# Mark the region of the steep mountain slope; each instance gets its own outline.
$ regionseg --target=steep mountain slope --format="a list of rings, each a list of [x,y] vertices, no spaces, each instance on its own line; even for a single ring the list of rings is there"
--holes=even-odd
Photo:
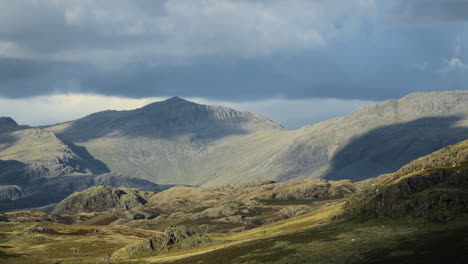
[[[28,165],[28,169],[38,177],[43,176],[51,177],[76,174],[85,174],[102,173],[106,170],[104,165],[93,164],[93,160],[89,160],[78,155],[67,145],[59,139],[51,132],[47,132],[41,129],[34,128],[16,131],[3,136],[3,142],[5,142],[0,148],[0,160],[14,160]]]
[[[83,149],[71,144],[67,144],[58,138],[53,132],[49,132],[39,128],[31,128],[17,125],[15,121],[10,118],[0,118],[0,161],[2,161],[2,167],[10,166],[14,167],[18,167],[22,164],[31,178],[40,177],[54,177],[68,175],[93,174],[100,174],[108,171],[105,165],[94,159]],[[21,177],[16,176],[20,182],[14,182],[21,185]],[[4,177],[0,177],[0,184],[4,182]],[[6,182],[11,184],[11,178]]]
[[[79,120],[47,128],[63,140],[83,147],[97,159],[102,161],[113,171],[165,184],[196,184],[212,185],[220,183],[238,183],[255,179],[267,179],[282,180],[312,178],[343,179],[360,180],[393,171],[416,158],[468,138],[468,91],[453,92],[412,94],[398,100],[391,100],[359,109],[347,115],[294,131],[287,131],[271,121],[256,115],[221,107],[199,105],[176,97],[132,111],[108,111],[94,114]]]

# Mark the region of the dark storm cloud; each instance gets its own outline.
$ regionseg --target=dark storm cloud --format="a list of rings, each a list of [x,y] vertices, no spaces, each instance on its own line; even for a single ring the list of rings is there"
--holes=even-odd
[[[419,25],[405,22],[424,20],[431,16],[438,20],[460,21],[467,1],[415,1],[377,2],[376,6],[373,0],[325,1],[291,0],[254,1],[210,0],[196,3],[192,0],[138,1],[45,0],[41,1],[0,1],[0,97],[27,97],[57,93],[91,93],[132,97],[167,96],[175,95],[239,101],[275,97],[298,98],[328,97],[379,100],[401,96],[414,91],[425,91],[465,89],[468,82],[467,73],[466,31],[464,23]],[[389,16],[405,23],[388,25],[384,18]]]
[[[468,0],[398,0],[394,6],[393,13],[393,19],[402,22],[433,22],[448,21],[446,22],[455,21],[464,21],[468,20]]]
[[[89,70],[89,66],[78,63],[64,62],[55,62],[36,60],[17,59],[5,58],[0,58],[0,91],[2,97],[16,98],[23,97],[28,97],[54,93],[59,92],[80,92],[79,79],[86,75],[86,71]]]

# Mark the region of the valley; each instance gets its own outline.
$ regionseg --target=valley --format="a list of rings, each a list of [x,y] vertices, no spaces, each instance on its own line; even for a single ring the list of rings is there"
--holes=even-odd
[[[466,262],[468,198],[468,142],[464,141],[415,160],[394,173],[359,182],[344,181],[304,180],[279,183],[263,180],[236,185],[220,185],[213,187],[176,187],[157,193],[122,188],[96,187],[71,195],[56,206],[52,213],[26,211],[0,214],[1,250],[3,263],[100,263],[390,263],[421,263],[435,259],[460,263]],[[49,254],[54,250],[54,258]]]

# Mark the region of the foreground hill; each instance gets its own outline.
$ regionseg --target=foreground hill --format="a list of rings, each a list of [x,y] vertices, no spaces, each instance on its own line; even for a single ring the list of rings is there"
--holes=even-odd
[[[293,131],[287,131],[271,121],[257,115],[221,107],[199,105],[177,97],[132,111],[109,111],[97,113],[75,121],[47,128],[55,133],[62,139],[83,147],[93,156],[107,165],[110,170],[126,175],[130,175],[163,184],[175,184],[210,185],[222,183],[238,183],[256,179],[288,180],[293,179],[315,178],[360,180],[391,172],[416,158],[468,138],[468,92],[461,92],[423,93],[412,94],[403,98],[361,108],[345,116]]]
[[[442,220],[450,220],[468,213],[468,139],[455,145],[449,146],[414,161],[403,167],[395,173],[380,176],[374,179],[370,179],[359,183],[360,192],[352,197],[346,204],[347,213],[352,216],[366,217],[373,216],[398,216],[429,217],[438,218]]]

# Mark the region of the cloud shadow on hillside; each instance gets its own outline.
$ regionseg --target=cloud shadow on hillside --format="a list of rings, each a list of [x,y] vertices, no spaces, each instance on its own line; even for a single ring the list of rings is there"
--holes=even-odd
[[[342,179],[361,180],[377,176],[386,173],[394,172],[409,162],[438,150],[448,145],[455,144],[468,138],[468,128],[455,125],[464,118],[460,116],[451,116],[449,117],[434,117],[418,119],[410,122],[391,125],[378,128],[353,139],[333,156],[331,160],[331,169],[325,174],[325,179],[333,180]]]
[[[30,181],[33,176],[27,170],[28,165],[19,161],[15,160],[0,160],[0,185],[22,185]]]
[[[110,170],[105,163],[97,159],[89,153],[89,152],[85,147],[76,145],[70,142],[64,142],[72,151],[82,159],[80,162],[82,164],[75,164],[78,165],[83,165],[84,168],[87,168],[91,170],[93,174],[97,175],[100,174],[104,173],[108,173],[111,171]]]

